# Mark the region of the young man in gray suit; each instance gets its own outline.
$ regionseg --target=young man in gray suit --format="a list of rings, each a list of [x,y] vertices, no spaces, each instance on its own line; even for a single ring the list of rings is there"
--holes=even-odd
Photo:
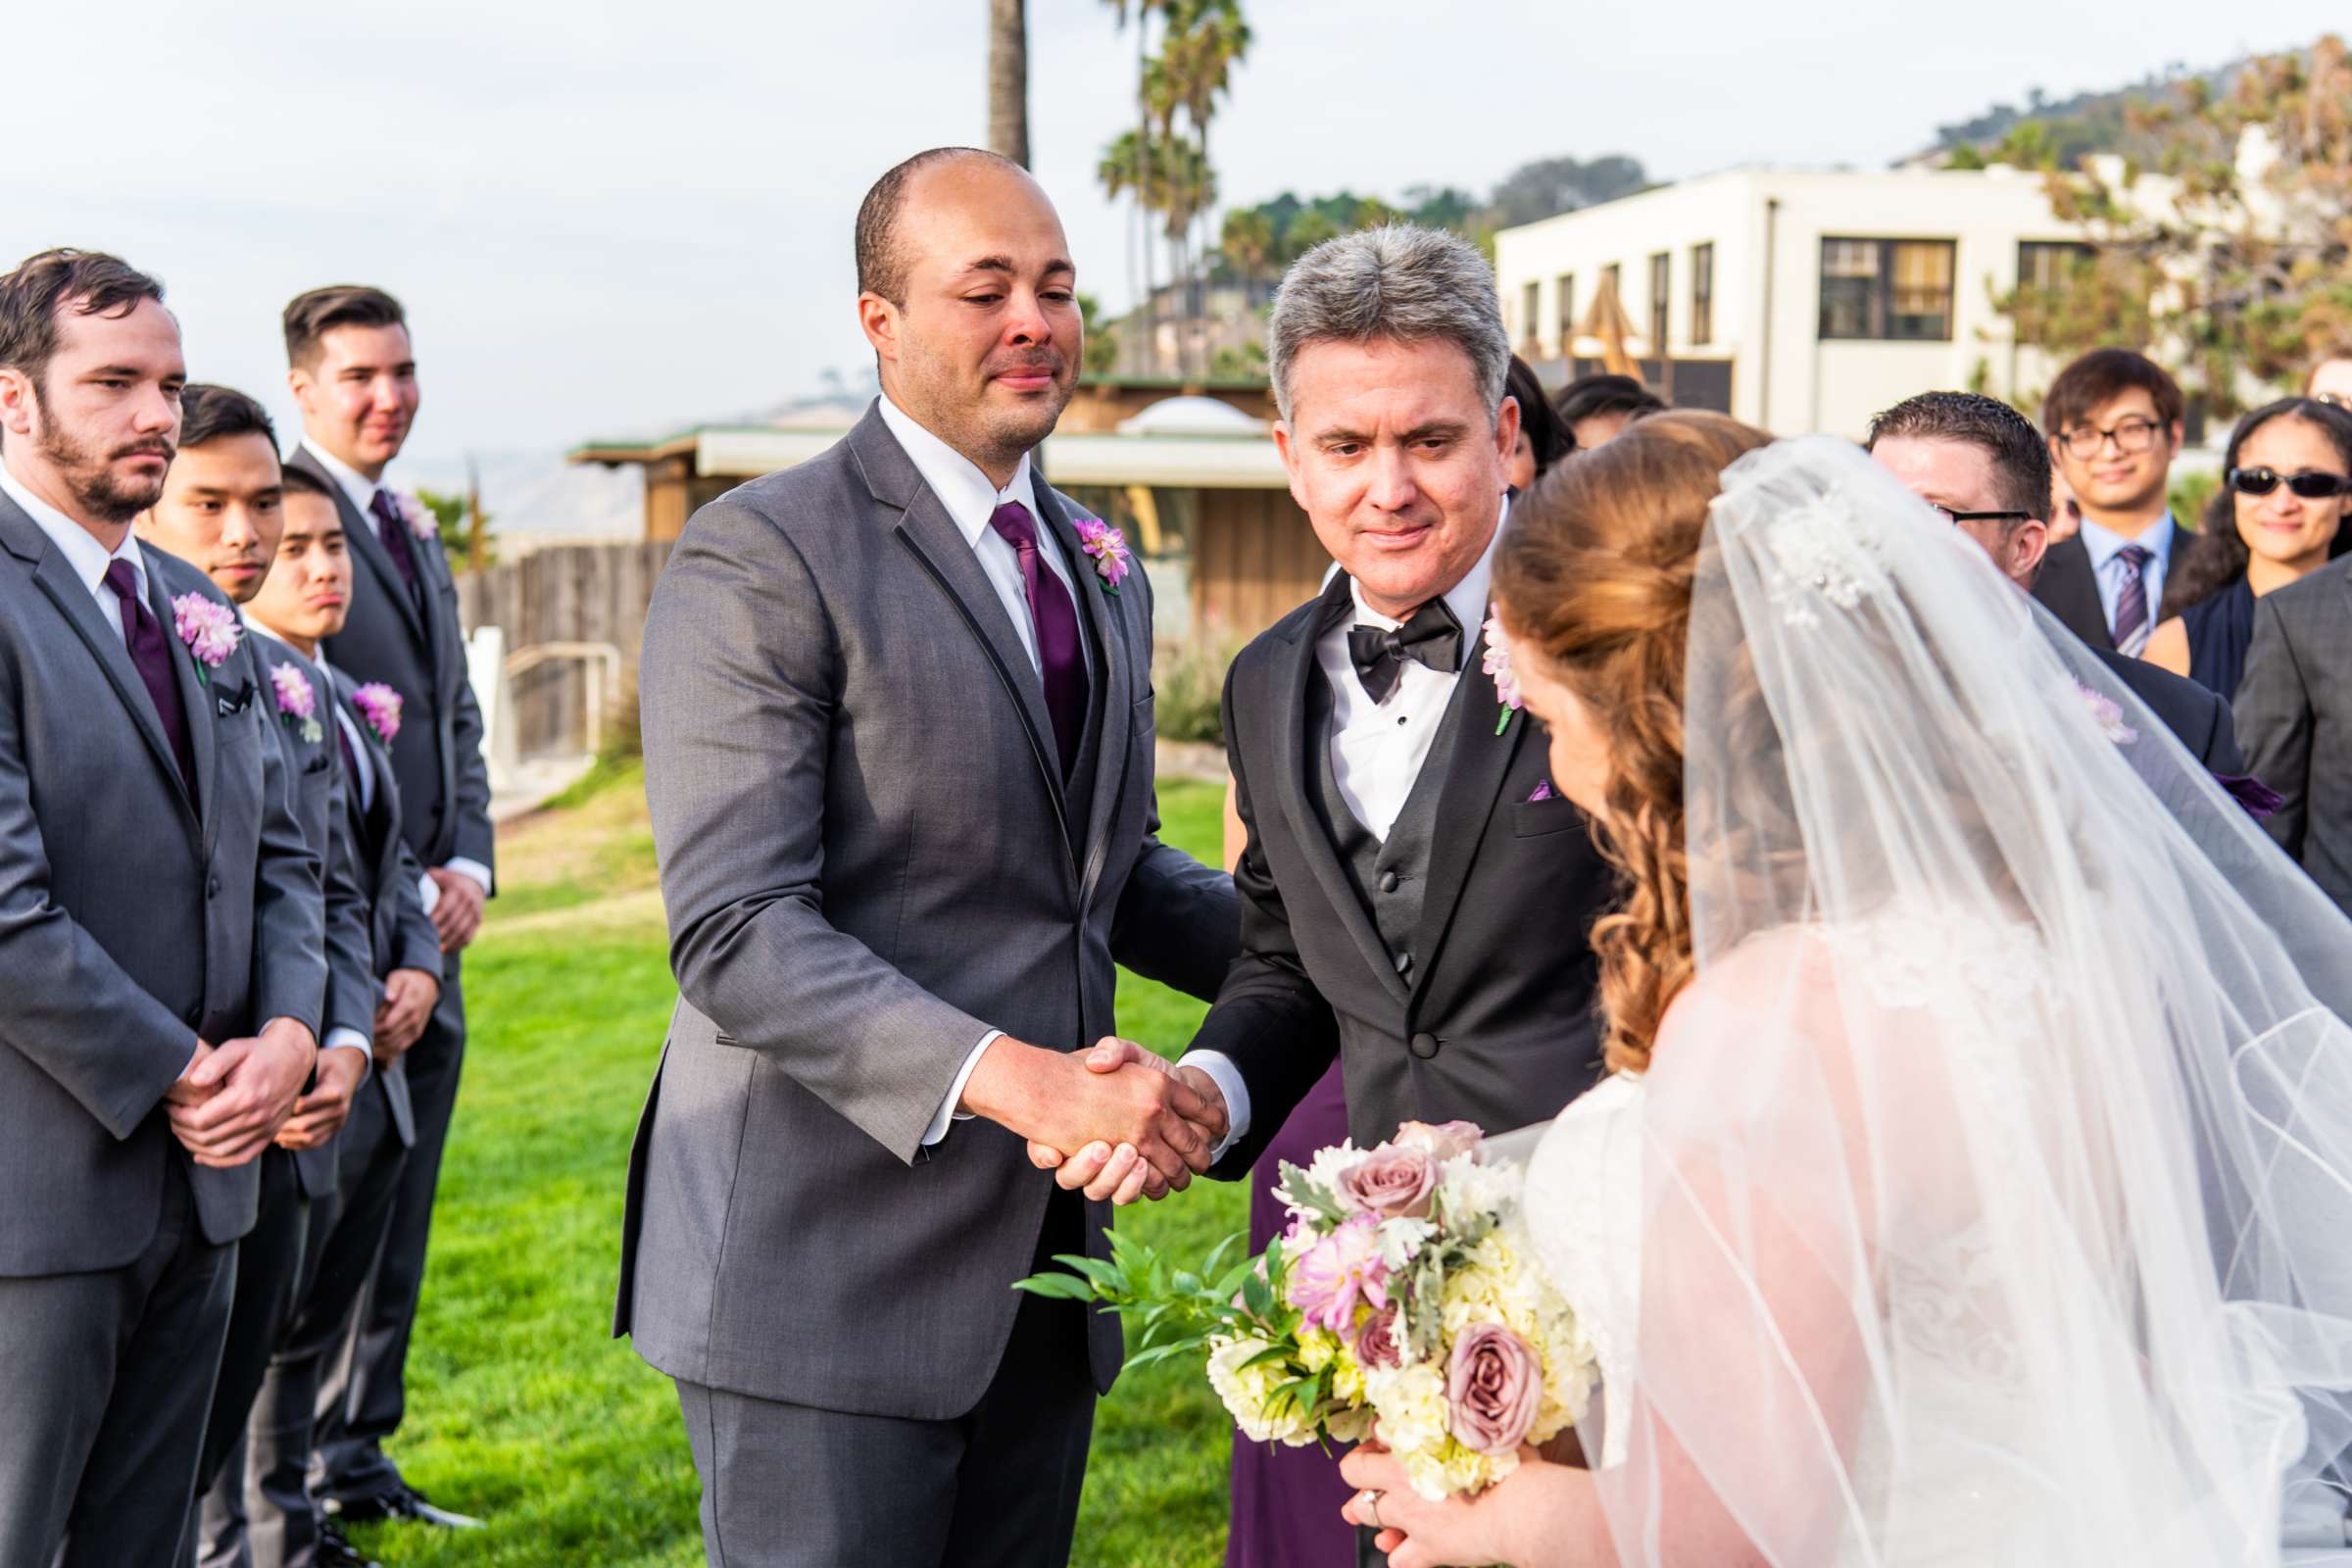
[[[326,720],[329,701],[321,671],[286,644],[252,627],[241,647],[293,785],[292,806],[306,842],[323,861],[328,977],[324,1037],[315,1080],[261,1161],[261,1206],[255,1227],[241,1243],[233,1305],[200,1465],[199,1561],[210,1566],[244,1562],[244,1444],[248,1412],[294,1315],[313,1214],[332,1203],[339,1172],[335,1141],[369,1071],[376,991],[366,903],[346,827],[346,781]],[[231,601],[246,607],[263,591],[281,541],[283,479],[272,423],[259,402],[228,388],[191,383],[182,393],[182,435],[162,497],[134,525],[142,541],[199,566]]]
[[[324,646],[331,663],[360,682],[382,682],[402,697],[405,716],[391,755],[404,808],[403,832],[431,884],[425,903],[441,939],[445,972],[437,1011],[406,1061],[416,1131],[382,1253],[354,1329],[355,1346],[321,1393],[319,1489],[330,1510],[350,1519],[396,1517],[460,1528],[479,1522],[432,1505],[408,1484],[382,1446],[403,1419],[405,1363],[421,1287],[434,1192],[458,1088],[466,1031],[459,954],[473,938],[492,886],[493,840],[479,709],[469,683],[455,580],[432,526],[381,481],[412,428],[420,402],[413,348],[400,303],[379,289],[341,285],[299,295],[283,313],[290,386],[303,415],[304,439],[285,462],[330,484],[356,564],[347,624]]]
[[[431,1016],[439,989],[439,938],[420,901],[421,870],[401,833],[402,810],[386,737],[397,738],[401,717],[380,688],[360,697],[353,683],[324,660],[322,644],[345,625],[354,571],[341,517],[327,485],[299,468],[284,471],[277,560],[246,612],[263,649],[311,662],[319,676],[319,717],[343,760],[345,825],[367,907],[375,985],[366,1002],[371,1009],[376,1072],[355,1100],[348,1122],[333,1142],[339,1175],[331,1194],[313,1201],[295,1313],[270,1364],[252,1412],[242,1495],[215,1496],[224,1528],[207,1533],[218,1561],[259,1568],[361,1568],[366,1562],[308,1492],[318,1395],[331,1356],[341,1345],[389,1221],[415,1128],[404,1058]]]
[[[1060,1565],[1069,1552],[1095,1397],[1121,1360],[1117,1322],[1009,1289],[1058,1251],[1103,1253],[1106,1214],[1026,1166],[1023,1137],[1074,1152],[1095,1141],[1135,1144],[1166,1185],[1204,1169],[1217,1127],[1199,1099],[1154,1065],[1091,1076],[1071,1053],[1111,1033],[1116,962],[1206,997],[1237,951],[1239,915],[1229,881],[1155,839],[1150,585],[1035,469],[1030,456],[1067,404],[1083,355],[1074,272],[1054,209],[1018,165],[968,149],[940,149],[892,170],[868,192],[857,223],[860,321],[878,357],[883,395],[862,422],[825,454],[707,505],[688,525],[657,590],[646,626],[641,683],[648,787],[680,998],[632,1157],[616,1327],[676,1383],[703,1491],[705,1546],[713,1565]]]
[[[84,1565],[181,1563],[201,1440],[228,1316],[237,1240],[255,1225],[259,1191],[257,1162],[314,1072],[325,981],[319,864],[291,815],[282,755],[237,643],[235,610],[200,570],[136,541],[130,522],[158,498],[180,431],[181,345],[157,284],[112,257],[53,250],[0,277],[0,971],[15,978],[0,1008],[0,1563]]]

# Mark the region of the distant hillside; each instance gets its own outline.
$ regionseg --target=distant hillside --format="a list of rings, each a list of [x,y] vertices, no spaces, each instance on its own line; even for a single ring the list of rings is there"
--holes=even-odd
[[[2179,63],[2127,86],[2052,99],[2039,87],[2031,88],[2026,105],[1998,104],[1972,119],[1938,126],[1935,143],[1905,163],[1967,167],[1999,161],[2029,167],[2071,167],[2084,156],[2096,153],[2141,154],[2149,150],[2128,125],[2128,111],[2132,104],[2161,101],[2183,84],[2200,76],[2218,86],[2227,84],[2238,62],[2200,72]]]

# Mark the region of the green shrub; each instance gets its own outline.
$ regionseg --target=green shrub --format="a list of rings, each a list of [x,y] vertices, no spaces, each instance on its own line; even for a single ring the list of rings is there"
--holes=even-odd
[[[1197,638],[1155,660],[1154,682],[1157,734],[1164,740],[1223,744],[1221,702],[1224,678],[1240,645],[1229,638]]]

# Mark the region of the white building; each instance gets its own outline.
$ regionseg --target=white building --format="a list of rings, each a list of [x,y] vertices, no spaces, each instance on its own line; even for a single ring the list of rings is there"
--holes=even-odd
[[[2056,370],[2043,354],[2018,342],[1993,304],[2027,275],[2054,283],[2080,249],[2080,236],[2052,215],[2040,173],[1999,168],[1983,172],[1790,172],[1743,170],[1713,174],[1497,233],[1496,275],[1515,346],[1554,387],[1600,352],[1592,338],[1561,339],[1584,320],[1610,272],[1648,380],[1685,406],[1712,407],[1778,433],[1824,431],[1860,436],[1872,415],[1918,391],[1976,387],[1999,395],[2036,397]]]

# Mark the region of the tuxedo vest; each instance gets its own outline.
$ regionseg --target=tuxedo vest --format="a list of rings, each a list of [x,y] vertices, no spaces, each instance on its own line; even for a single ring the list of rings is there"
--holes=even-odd
[[[1461,719],[1461,691],[1466,683],[1458,680],[1425,760],[1386,840],[1373,835],[1348,805],[1337,781],[1332,734],[1333,693],[1319,661],[1309,677],[1306,707],[1310,793],[1321,826],[1336,849],[1356,897],[1369,913],[1394,965],[1409,986],[1414,983],[1412,942],[1422,917],[1433,842],[1446,770],[1441,760],[1452,756]]]

